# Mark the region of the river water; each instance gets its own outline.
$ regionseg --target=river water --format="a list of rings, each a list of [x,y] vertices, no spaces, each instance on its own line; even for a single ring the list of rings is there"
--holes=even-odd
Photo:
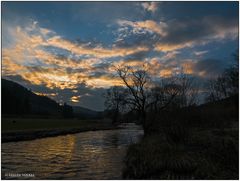
[[[1,171],[2,175],[2,179],[121,179],[122,170],[124,165],[123,161],[128,145],[138,142],[143,134],[141,127],[134,124],[127,124],[122,126],[122,129],[99,131],[92,131],[75,134],[54,137],[44,138],[30,141],[26,141],[5,143],[1,144],[2,151],[2,155],[1,159],[2,165]]]

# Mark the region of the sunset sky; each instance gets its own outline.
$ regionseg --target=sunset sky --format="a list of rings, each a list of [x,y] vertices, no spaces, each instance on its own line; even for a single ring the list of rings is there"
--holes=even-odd
[[[201,82],[217,76],[226,68],[233,63],[232,55],[238,48],[238,2],[2,2],[2,77],[17,82],[38,94],[46,95],[60,103],[66,102],[74,106],[81,106],[102,111],[104,107],[102,95],[108,87],[115,85],[121,85],[121,81],[113,76],[115,65],[130,65],[136,67],[146,64],[149,68],[151,75],[155,78],[167,77],[177,73],[181,70],[196,77]]]

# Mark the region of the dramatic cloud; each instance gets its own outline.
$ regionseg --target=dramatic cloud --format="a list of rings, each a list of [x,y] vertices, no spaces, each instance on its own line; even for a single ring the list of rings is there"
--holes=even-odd
[[[125,2],[71,2],[64,5],[60,3],[52,3],[52,8],[46,8],[48,4],[43,2],[41,6],[32,5],[26,6],[20,3],[6,3],[3,8],[2,25],[2,76],[19,83],[39,94],[48,96],[60,103],[65,102],[72,105],[79,105],[99,110],[103,109],[103,100],[102,95],[108,87],[116,85],[123,85],[122,81],[116,76],[116,67],[127,65],[136,68],[146,67],[153,78],[169,77],[182,72],[195,76],[202,80],[217,76],[232,63],[228,61],[230,54],[238,48],[238,3],[232,2]]]
[[[107,49],[100,46],[92,47],[88,47],[74,43],[64,39],[59,36],[55,35],[51,37],[44,37],[53,31],[38,26],[36,21],[25,28],[16,27],[11,36],[15,36],[16,43],[12,47],[3,49],[3,75],[19,75],[23,78],[34,84],[40,85],[43,84],[50,88],[75,88],[78,83],[86,82],[86,85],[93,87],[105,87],[117,84],[120,81],[115,81],[112,77],[106,76],[96,77],[90,76],[98,69],[100,62],[104,62],[104,58],[120,57],[130,55],[139,52],[143,52],[148,50],[148,48],[136,46],[129,48],[119,48],[115,46],[110,49]],[[57,51],[51,52],[47,51],[46,47],[52,47],[59,48],[59,51],[64,50],[70,52],[65,56],[60,56]],[[72,58],[73,56],[78,57],[85,56],[85,58]],[[102,71],[105,69],[102,66]]]
[[[171,51],[189,47],[192,47],[202,45],[215,41],[220,41],[232,39],[238,39],[238,30],[237,23],[236,19],[230,20],[220,16],[218,17],[213,17],[205,17],[197,21],[191,20],[183,22],[175,21],[167,23],[168,27],[166,31],[168,32],[167,36],[163,37],[156,45],[156,50],[161,51]]]
[[[173,51],[185,48],[191,48],[195,46],[204,45],[214,41],[219,41],[233,39],[238,39],[238,28],[236,19],[230,20],[220,16],[207,16],[198,20],[178,21],[173,20],[165,22],[158,22],[150,20],[142,21],[138,21],[118,20],[117,22],[120,26],[122,30],[125,30],[125,36],[121,38],[130,38],[127,35],[147,33],[148,32],[155,33],[157,36],[153,39],[149,40],[156,45],[154,45],[156,51],[160,51],[165,52]],[[131,34],[130,34],[128,29],[123,29],[128,27],[132,27]]]
[[[170,54],[166,54],[166,55],[160,58],[156,57],[152,58],[147,61],[149,63],[147,64],[149,68],[148,69],[150,73],[152,76],[160,78],[165,77],[172,77],[170,76],[176,75],[180,73],[191,74],[195,74],[193,71],[193,67],[196,61],[190,60],[192,59],[188,59],[176,60],[178,59],[174,56],[170,55],[170,57],[167,56]]]

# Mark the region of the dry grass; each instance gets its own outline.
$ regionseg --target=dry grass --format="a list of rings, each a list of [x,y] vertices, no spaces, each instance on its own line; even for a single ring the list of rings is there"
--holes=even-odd
[[[125,162],[126,162],[126,167],[123,172],[124,178],[129,179],[238,179],[238,131],[232,131],[230,129],[228,134],[223,133],[221,130],[217,130],[218,134],[210,130],[206,131],[198,131],[194,130],[194,134],[188,135],[186,140],[186,135],[179,131],[171,131],[173,130],[145,137],[141,143],[131,146],[128,150]],[[179,137],[183,136],[184,137],[176,139],[178,134]]]

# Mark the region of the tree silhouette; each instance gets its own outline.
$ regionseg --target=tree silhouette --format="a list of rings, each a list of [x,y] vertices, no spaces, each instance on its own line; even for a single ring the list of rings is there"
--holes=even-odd
[[[105,94],[104,93],[105,101],[105,105],[108,111],[109,112],[110,112],[113,122],[111,123],[115,123],[117,122],[120,115],[120,112],[123,111],[125,103],[126,94],[126,90],[122,87],[116,86],[109,88]]]
[[[147,101],[148,99],[148,89],[147,87],[150,82],[150,78],[145,68],[142,69],[134,70],[130,67],[124,66],[126,67],[118,67],[117,70],[118,75],[122,80],[126,87],[127,87],[129,95],[126,99],[126,101],[132,108],[133,109],[137,111],[145,132],[147,132],[148,128],[146,121],[146,111],[148,103]]]
[[[239,93],[239,58],[238,54],[233,55],[235,59],[235,63],[230,67],[226,69],[225,70],[222,74],[215,79],[213,80],[209,80],[208,85],[209,93],[207,97],[207,100],[210,101],[214,101],[219,100],[232,96],[238,95]]]

